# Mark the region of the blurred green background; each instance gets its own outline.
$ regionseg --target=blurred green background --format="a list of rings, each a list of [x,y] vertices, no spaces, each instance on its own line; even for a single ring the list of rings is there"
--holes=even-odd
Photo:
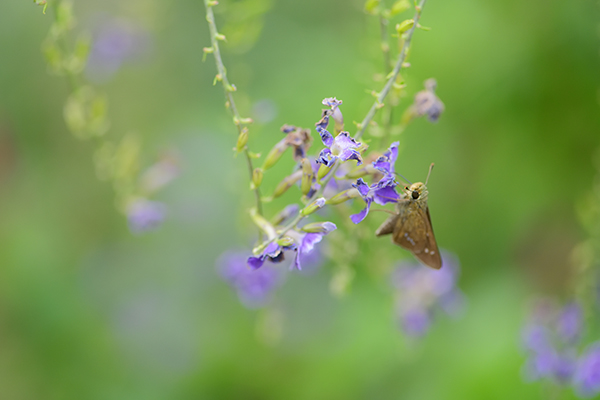
[[[586,238],[574,215],[576,201],[591,190],[594,173],[592,159],[600,143],[598,5],[594,2],[503,1],[483,0],[429,1],[421,22],[433,30],[416,32],[407,73],[408,94],[399,107],[406,107],[425,79],[435,76],[446,111],[436,126],[419,119],[400,137],[402,150],[396,169],[413,181],[424,180],[430,162],[437,163],[429,183],[431,212],[439,245],[457,254],[462,263],[460,285],[469,303],[462,319],[440,318],[423,340],[408,340],[394,324],[392,292],[386,275],[378,272],[377,259],[358,257],[352,291],[340,300],[328,292],[332,272],[327,263],[314,274],[292,274],[277,295],[275,312],[282,320],[282,333],[277,343],[267,343],[257,331],[270,312],[246,310],[216,272],[215,259],[227,249],[250,249],[253,232],[246,211],[251,203],[243,157],[232,158],[237,133],[225,110],[222,89],[211,84],[216,71],[211,56],[202,64],[202,47],[210,45],[201,1],[79,1],[75,6],[79,31],[92,31],[101,15],[126,18],[148,32],[151,45],[146,57],[123,65],[109,80],[97,85],[110,99],[111,132],[115,139],[132,130],[142,135],[147,166],[165,147],[178,150],[184,173],[157,197],[170,206],[169,218],[159,231],[134,237],[116,210],[111,185],[97,180],[92,160],[93,143],[75,140],[65,127],[62,109],[69,89],[64,78],[48,75],[40,47],[53,17],[28,1],[4,2],[0,16],[0,398],[13,399],[470,399],[545,398],[543,384],[522,382],[519,334],[531,296],[538,293],[568,295],[568,257],[574,245]],[[319,119],[322,99],[333,95],[344,101],[342,108],[347,123],[361,120],[373,101],[367,91],[381,88],[372,78],[381,68],[377,19],[363,14],[361,1],[281,0],[248,28],[248,37],[256,36],[255,46],[224,47],[224,58],[243,114],[255,117],[250,146],[263,154],[282,136],[278,129],[284,122],[310,128]],[[369,240],[360,243],[372,253],[381,248],[400,259],[407,254],[383,241]],[[266,176],[265,187],[271,189],[292,167],[291,162]],[[235,14],[217,13],[217,24],[237,24]],[[384,216],[374,215],[370,223],[375,228]]]

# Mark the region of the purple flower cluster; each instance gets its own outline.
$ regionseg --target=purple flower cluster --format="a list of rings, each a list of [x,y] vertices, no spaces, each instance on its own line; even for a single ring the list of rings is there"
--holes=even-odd
[[[398,154],[398,150],[399,142],[394,142],[384,154],[371,164],[375,169],[383,174],[383,177],[376,183],[370,186],[360,177],[354,185],[367,205],[361,212],[350,216],[351,220],[356,224],[360,223],[367,216],[373,201],[378,204],[383,205],[391,202],[396,203],[400,198],[395,189],[397,185],[395,178],[395,164]]]
[[[438,270],[424,268],[416,262],[404,262],[393,272],[392,281],[397,293],[396,310],[402,329],[408,336],[417,337],[424,336],[430,328],[436,308],[451,316],[458,316],[462,311],[465,303],[463,293],[456,287],[459,271],[459,263],[455,256],[443,250],[442,255],[445,268]]]
[[[547,379],[564,386],[572,385],[581,396],[590,397],[600,393],[600,341],[590,345],[583,354],[578,356],[578,348],[581,339],[583,327],[583,313],[579,304],[572,302],[560,308],[547,300],[537,303],[530,318],[523,330],[523,346],[528,356],[524,369],[525,379],[530,381]]]

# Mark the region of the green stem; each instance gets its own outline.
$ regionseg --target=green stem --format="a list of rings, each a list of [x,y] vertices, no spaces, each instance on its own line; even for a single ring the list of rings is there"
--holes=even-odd
[[[400,54],[390,77],[371,108],[361,123],[360,128],[354,137],[358,139],[365,133],[366,128],[373,118],[377,110],[378,110],[394,84],[406,58],[407,52],[411,42],[413,34],[418,24],[422,10],[427,0],[421,0],[414,17],[414,25],[406,34],[406,38]]]
[[[219,47],[218,31],[216,25],[211,3],[214,3],[210,0],[204,0],[206,11],[206,17],[209,27],[211,43],[218,73],[223,86],[228,105],[234,117],[235,124],[238,130],[238,134],[241,134],[246,124],[242,123],[242,118],[240,115],[232,94],[232,86],[229,81],[227,76],[226,69],[223,63]],[[247,146],[244,149],[245,156],[247,163],[250,181],[251,183],[254,169],[251,156]],[[258,214],[263,215],[261,195],[259,187],[255,187],[254,191],[256,203],[256,207]]]

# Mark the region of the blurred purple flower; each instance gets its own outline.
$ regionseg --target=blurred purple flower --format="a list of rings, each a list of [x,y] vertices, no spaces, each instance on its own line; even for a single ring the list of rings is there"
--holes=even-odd
[[[274,290],[282,284],[284,279],[284,273],[281,269],[271,265],[267,265],[259,269],[255,270],[248,267],[245,255],[237,253],[225,253],[217,262],[220,274],[224,280],[228,282],[236,291],[241,302],[248,308],[258,308],[267,304],[271,297]]]
[[[454,316],[459,315],[464,308],[464,296],[456,286],[459,269],[459,263],[455,256],[443,250],[442,254],[444,268],[437,270],[426,268],[416,262],[404,262],[393,272],[392,282],[397,291],[397,313],[406,334],[410,336],[423,336],[429,330],[435,309],[440,309],[449,315]]]
[[[524,347],[527,351],[531,351],[537,353],[541,353],[552,349],[550,334],[549,330],[544,326],[538,323],[533,322],[526,325],[522,332],[522,339]]]
[[[134,201],[127,207],[127,217],[130,230],[134,233],[143,233],[157,228],[163,221],[166,215],[167,207],[162,203],[141,198]]]
[[[140,58],[149,52],[150,44],[150,39],[149,34],[131,21],[121,18],[105,18],[100,24],[94,33],[91,49],[86,66],[85,74],[90,81],[97,83],[107,82],[121,66],[125,62]]]
[[[525,380],[532,380],[550,379],[559,384],[566,385],[571,383],[576,369],[577,359],[575,346],[580,336],[582,328],[582,312],[580,306],[576,303],[570,303],[560,309],[548,301],[541,301],[535,306],[529,321],[525,326],[522,332],[523,347],[529,355],[524,368]]]
[[[407,335],[413,337],[421,337],[425,335],[429,329],[431,322],[429,314],[426,310],[423,310],[415,307],[415,308],[407,310],[402,316],[401,325],[402,323],[402,328]]]
[[[579,304],[573,302],[564,307],[557,320],[557,332],[565,342],[569,342],[570,343],[578,341],[582,328],[583,312]]]
[[[578,393],[585,397],[591,397],[600,393],[600,342],[596,342],[592,344],[582,356],[577,366],[574,379],[574,383]]]

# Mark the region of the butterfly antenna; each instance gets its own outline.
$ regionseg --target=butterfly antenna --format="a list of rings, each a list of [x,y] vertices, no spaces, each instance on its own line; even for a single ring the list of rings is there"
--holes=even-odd
[[[429,170],[426,180],[425,185],[427,185],[428,180],[433,169],[434,165],[434,163],[431,163],[430,168],[429,166]]]
[[[406,183],[407,181],[409,185],[412,185],[412,182],[411,182],[402,175],[396,172],[394,172],[394,174],[400,177],[406,181]]]

